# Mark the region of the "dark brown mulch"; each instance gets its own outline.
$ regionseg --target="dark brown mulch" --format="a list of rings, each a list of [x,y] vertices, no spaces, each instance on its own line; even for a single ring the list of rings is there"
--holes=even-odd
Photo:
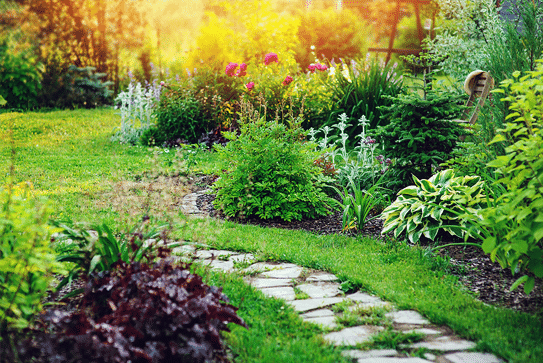
[[[460,282],[480,300],[489,304],[508,308],[532,314],[543,315],[543,279],[536,279],[536,286],[529,296],[524,293],[522,286],[514,291],[510,292],[509,288],[520,275],[512,276],[510,270],[504,269],[497,263],[493,263],[488,256],[483,253],[482,249],[474,246],[454,246],[441,249],[437,254],[449,258],[452,265],[457,267],[451,272],[458,276]],[[341,212],[336,212],[335,214],[313,220],[307,220],[287,222],[280,220],[264,220],[257,218],[251,218],[244,220],[235,220],[239,223],[256,225],[264,227],[272,227],[288,229],[303,230],[318,234],[325,234],[342,233],[341,218]],[[213,208],[214,195],[202,195],[197,201],[198,207],[216,218],[225,218]],[[382,220],[377,218],[369,222],[359,233],[373,237],[381,238]]]

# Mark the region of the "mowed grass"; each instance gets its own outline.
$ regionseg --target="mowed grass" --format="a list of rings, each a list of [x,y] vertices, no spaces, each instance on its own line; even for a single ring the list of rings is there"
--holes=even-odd
[[[383,241],[334,235],[320,236],[304,232],[262,228],[209,219],[197,220],[188,219],[178,212],[171,235],[181,240],[203,243],[214,247],[256,253],[260,258],[292,262],[307,267],[333,272],[342,279],[394,303],[401,309],[413,309],[425,314],[434,324],[446,324],[464,338],[477,342],[479,349],[491,352],[511,362],[543,362],[543,317],[485,305],[474,298],[457,282],[457,278],[448,274],[445,264],[426,253],[423,249],[410,247],[398,241]],[[125,227],[126,214],[133,213],[136,217],[148,212],[154,220],[161,220],[159,207],[174,194],[183,192],[182,186],[166,194],[163,189],[154,197],[157,209],[143,202],[147,193],[172,180],[188,182],[190,175],[178,175],[184,156],[156,148],[134,147],[111,142],[113,131],[120,123],[120,118],[113,109],[85,110],[0,114],[0,183],[30,181],[38,195],[47,196],[52,202],[55,211],[53,217],[98,223],[105,222],[118,229]],[[259,292],[243,284],[239,277],[205,273],[209,283],[222,286],[249,326],[249,330],[235,326],[225,339],[237,362],[329,362],[344,361],[338,349],[325,344],[318,336],[319,328],[303,323],[290,308],[280,301],[266,298]],[[201,153],[196,156],[198,163],[194,171],[210,173],[220,168],[214,153]],[[172,201],[173,210],[179,210]]]

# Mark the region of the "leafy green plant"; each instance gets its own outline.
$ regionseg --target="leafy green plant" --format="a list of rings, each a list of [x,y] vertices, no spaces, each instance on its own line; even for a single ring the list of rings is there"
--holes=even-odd
[[[381,199],[378,194],[380,188],[379,183],[375,183],[369,190],[362,190],[358,187],[346,188],[348,187],[343,187],[343,192],[338,192],[342,200],[341,205],[343,209],[342,223],[342,227],[344,231],[353,229],[358,230],[362,230],[367,222],[378,217],[378,214],[371,218],[367,218],[377,204],[378,205]],[[349,191],[350,188],[352,192]]]
[[[320,172],[320,167],[313,165],[318,155],[312,142],[305,142],[306,132],[300,128],[300,119],[292,117],[289,121],[290,126],[274,121],[267,121],[256,112],[242,123],[239,136],[233,131],[225,136],[231,141],[225,146],[215,146],[221,158],[229,167],[221,172],[213,187],[216,192],[215,207],[222,210],[226,216],[244,218],[255,216],[264,219],[277,217],[287,221],[301,219],[305,217],[311,218],[328,214],[332,199],[322,191],[326,179]]]
[[[37,62],[30,49],[22,50],[18,49],[12,40],[8,39],[0,39],[0,93],[8,103],[10,108],[16,108],[27,109],[36,106],[36,98],[40,85],[40,79],[43,66]]]
[[[150,144],[152,138],[155,145],[169,144],[172,145],[180,144],[181,142],[196,143],[203,133],[209,130],[214,120],[206,120],[202,118],[200,105],[190,90],[173,88],[169,88],[160,96],[160,101],[154,112],[156,119],[156,125],[147,131],[151,136],[144,134],[143,138]]]
[[[24,183],[14,185],[10,185],[0,188],[0,312],[0,341],[10,336],[10,332],[22,330],[30,325],[36,313],[42,309],[42,301],[50,287],[53,278],[52,273],[65,273],[63,265],[55,260],[56,255],[50,243],[50,237],[57,230],[47,223],[51,211],[50,207],[46,202],[34,198],[30,186]]]
[[[484,193],[484,184],[480,177],[474,176],[462,176],[456,177],[452,169],[447,169],[436,174],[427,180],[420,180],[413,175],[415,185],[407,187],[399,191],[397,199],[383,211],[381,216],[384,220],[382,235],[394,230],[394,234],[397,238],[403,231],[412,243],[417,243],[422,235],[433,241],[441,230],[458,237],[463,237],[470,234],[475,235],[475,231],[469,231],[473,218],[477,218],[482,208],[486,206],[487,199]]]
[[[460,117],[463,107],[459,105],[463,96],[455,95],[442,90],[433,90],[431,84],[431,74],[425,75],[421,89],[422,96],[417,92],[402,94],[396,97],[385,96],[393,101],[391,106],[382,107],[385,119],[389,119],[389,123],[377,131],[377,137],[382,140],[386,154],[395,161],[391,166],[393,179],[388,180],[386,186],[396,191],[406,186],[413,175],[420,179],[429,178],[433,173],[435,167],[449,158],[449,154],[454,148],[460,135],[465,134],[462,126],[452,120]],[[414,92],[419,87],[414,87]]]
[[[149,229],[137,228],[124,235],[116,236],[107,224],[94,225],[87,229],[83,224],[75,224],[70,221],[54,221],[53,224],[61,230],[55,237],[57,244],[58,261],[74,263],[74,265],[69,274],[57,287],[57,291],[65,285],[82,274],[87,276],[98,271],[110,271],[118,261],[131,262],[137,262],[144,261],[150,251],[159,248],[166,248],[166,244],[160,245],[156,239],[164,237],[167,226],[161,226]],[[79,294],[82,290],[75,290],[71,295]],[[178,244],[170,244],[167,248],[173,248]]]
[[[483,241],[482,248],[494,261],[498,261],[503,268],[510,268],[513,275],[524,270],[533,274],[520,277],[510,288],[514,289],[524,282],[524,291],[528,294],[533,290],[535,283],[534,275],[543,278],[543,156],[543,60],[538,60],[537,70],[520,77],[520,71],[513,74],[514,78],[502,82],[503,89],[496,92],[510,92],[503,100],[511,102],[510,113],[507,117],[507,124],[491,142],[496,143],[507,141],[511,145],[505,148],[506,154],[499,156],[487,165],[496,168],[499,178],[496,183],[503,184],[506,190],[500,197],[492,208],[485,209],[482,213],[483,223],[489,230]]]

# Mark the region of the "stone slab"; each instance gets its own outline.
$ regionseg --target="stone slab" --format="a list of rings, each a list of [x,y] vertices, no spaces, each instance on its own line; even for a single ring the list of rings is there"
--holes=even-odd
[[[419,328],[417,329],[412,329],[404,331],[403,332],[407,334],[408,333],[419,333],[427,335],[438,335],[442,334],[442,332],[438,330],[427,328]]]
[[[303,318],[313,318],[320,317],[333,316],[335,315],[333,311],[329,309],[320,309],[318,310],[317,310],[306,313],[299,315]]]
[[[317,298],[334,297],[340,295],[339,284],[301,284],[296,287],[308,295],[312,298]]]
[[[400,311],[392,312],[385,315],[391,318],[394,323],[400,324],[423,325],[430,324],[430,322],[420,314],[418,312],[410,310],[404,310]]]
[[[269,288],[264,288],[260,290],[267,296],[275,297],[281,299],[288,300],[286,301],[294,300],[295,298],[295,293],[293,288],[291,287],[273,287]]]
[[[378,350],[363,351],[359,350],[346,350],[341,353],[345,357],[356,359],[363,359],[381,357],[394,357],[399,353],[393,349],[380,349]]]
[[[448,354],[437,358],[436,363],[497,363],[501,363],[505,362],[492,354],[488,353],[464,352],[460,352],[458,353]]]
[[[312,274],[305,280],[308,282],[334,282],[338,281],[338,279],[336,275],[328,273],[322,272],[317,272]]]
[[[399,357],[374,357],[376,358],[372,358],[360,359],[359,358],[358,363],[432,363],[431,361],[424,359],[416,357],[401,358]]]
[[[248,283],[252,286],[256,288],[262,288],[277,287],[292,286],[292,282],[291,281],[286,279],[264,278],[257,278],[252,280],[248,280]]]
[[[340,302],[344,301],[345,298],[341,297],[333,297],[331,298],[308,299],[302,300],[297,300],[289,303],[294,307],[296,311],[301,312],[305,312],[317,309],[336,304]]]
[[[366,293],[361,292],[357,292],[353,294],[351,294],[346,296],[346,298],[353,300],[353,301],[368,305],[377,305],[390,304],[386,302],[375,296],[370,295]]]
[[[200,259],[211,259],[213,256],[216,260],[219,256],[233,256],[238,254],[238,253],[230,251],[222,250],[198,250],[196,253],[196,257]]]
[[[211,268],[221,270],[226,272],[230,272],[234,270],[234,265],[232,261],[210,260],[212,261],[208,262]]]
[[[411,348],[425,348],[434,351],[441,351],[445,352],[458,351],[466,350],[475,348],[476,344],[473,342],[461,339],[456,339],[452,337],[448,336],[443,336],[445,337],[440,337],[433,340],[425,341],[416,343],[408,346]]]
[[[320,325],[326,328],[330,328],[333,329],[337,327],[336,317],[332,316],[322,316],[324,317],[304,318],[304,321]]]
[[[371,337],[378,332],[384,329],[383,327],[375,326],[356,326],[354,327],[346,328],[340,331],[327,334],[324,337],[325,340],[337,346],[352,346],[357,344],[366,342],[371,340]]]
[[[273,278],[296,279],[300,276],[303,270],[303,268],[298,266],[292,267],[284,267],[280,266],[273,270],[262,273],[262,276]]]

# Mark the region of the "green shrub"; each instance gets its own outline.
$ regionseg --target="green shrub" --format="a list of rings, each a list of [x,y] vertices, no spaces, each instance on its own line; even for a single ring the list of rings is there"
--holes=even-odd
[[[17,50],[13,42],[8,39],[0,39],[0,93],[5,99],[10,108],[26,109],[31,108],[36,106],[36,98],[40,84],[41,73],[43,70],[43,66],[37,62],[30,49],[22,50]]]
[[[397,237],[404,232],[412,243],[417,243],[422,235],[433,241],[440,229],[452,235],[463,238],[468,232],[472,218],[478,218],[479,212],[486,204],[486,197],[483,190],[484,184],[478,176],[467,176],[455,177],[453,169],[448,169],[438,173],[427,180],[420,180],[413,175],[415,185],[407,187],[399,191],[397,199],[383,211],[382,216],[384,222],[382,234],[394,231],[394,235]]]
[[[535,281],[534,276],[543,277],[543,60],[540,60],[536,70],[520,78],[520,71],[513,74],[514,78],[501,82],[504,89],[496,91],[510,93],[503,101],[511,102],[510,113],[507,117],[507,124],[493,140],[493,144],[506,141],[511,145],[505,148],[506,154],[499,156],[487,165],[496,168],[499,178],[496,183],[503,184],[506,190],[496,202],[494,206],[483,211],[484,223],[490,233],[487,234],[482,246],[484,251],[489,254],[493,261],[498,261],[503,268],[510,268],[512,273],[527,272],[534,274],[521,276],[512,287],[512,289],[523,283],[525,292],[529,293],[534,287]]]
[[[299,126],[300,121],[294,120],[289,126],[275,121],[267,121],[257,114],[252,118],[244,121],[241,126],[240,135],[228,132],[227,137],[230,141],[225,147],[216,146],[221,159],[228,164],[228,169],[222,172],[213,187],[216,192],[215,206],[220,209],[229,217],[244,218],[254,216],[264,219],[277,217],[287,221],[298,220],[307,217],[312,218],[329,213],[328,203],[332,200],[322,190],[324,177],[320,168],[313,164],[319,154],[315,151],[315,144],[305,141],[306,133]]]
[[[16,186],[0,187],[0,341],[5,338],[10,331],[17,331],[27,327],[31,324],[34,314],[40,311],[42,307],[42,300],[45,296],[53,278],[52,273],[64,273],[62,265],[55,260],[56,256],[50,244],[50,238],[55,229],[48,224],[48,218],[51,211],[47,204],[34,198],[28,185],[21,183]]]
[[[212,120],[203,120],[200,105],[190,91],[185,89],[167,89],[161,96],[160,101],[154,112],[157,124],[150,129],[156,128],[156,131],[150,131],[156,139],[154,141],[156,145],[160,145],[164,143],[179,143],[182,141],[186,141],[190,143],[196,143],[202,134],[207,131]],[[142,136],[145,138],[149,139],[149,136]]]
[[[392,101],[392,105],[381,107],[387,124],[377,131],[377,138],[382,140],[386,155],[395,161],[391,166],[393,178],[386,183],[387,187],[396,191],[408,185],[412,175],[420,179],[428,179],[433,173],[434,168],[448,159],[451,152],[456,146],[459,136],[465,133],[462,126],[452,120],[461,117],[463,107],[458,104],[462,102],[462,96],[454,95],[444,91],[433,90],[429,78],[425,76],[422,96],[417,92],[402,94],[396,97],[384,96]]]

